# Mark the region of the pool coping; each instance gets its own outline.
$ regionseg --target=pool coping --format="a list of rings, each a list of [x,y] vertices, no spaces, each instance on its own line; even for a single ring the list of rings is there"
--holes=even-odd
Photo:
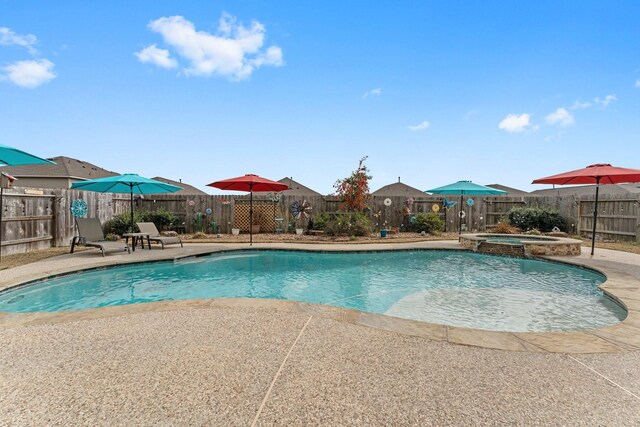
[[[607,279],[600,287],[604,293],[625,308],[629,314],[623,321],[615,325],[592,330],[576,332],[500,332],[429,323],[333,306],[286,300],[235,298],[196,299],[145,303],[72,311],[49,313],[20,313],[0,312],[0,327],[17,327],[71,322],[155,311],[166,311],[209,308],[232,309],[261,309],[321,315],[335,320],[449,343],[510,351],[545,352],[582,354],[587,353],[614,353],[640,350],[640,281],[630,274],[611,267],[597,267],[587,264],[587,260],[568,257],[538,257],[543,259],[577,266],[597,271],[605,275]],[[439,242],[428,242],[385,245],[368,244],[365,248],[335,245],[328,249],[326,245],[260,244],[250,247],[245,244],[219,244],[214,247],[199,248],[189,253],[173,249],[153,251],[151,259],[125,259],[121,257],[103,258],[94,254],[96,261],[84,266],[65,266],[28,274],[17,279],[0,281],[0,292],[51,277],[119,266],[182,260],[216,253],[243,250],[281,250],[323,252],[357,252],[415,250],[435,250],[470,251],[448,241],[444,245]]]

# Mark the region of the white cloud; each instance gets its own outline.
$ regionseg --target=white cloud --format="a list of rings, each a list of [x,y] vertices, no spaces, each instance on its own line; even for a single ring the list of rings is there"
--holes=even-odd
[[[375,88],[367,92],[361,97],[366,98],[369,96],[380,96],[382,92],[382,89],[380,88]]]
[[[409,126],[408,128],[412,131],[419,131],[427,129],[431,124],[430,122],[425,120],[419,124],[414,126]]]
[[[7,73],[2,75],[2,79],[11,81],[13,83],[19,86],[27,88],[35,88],[53,79],[58,76],[52,71],[55,64],[46,59],[42,59],[38,60],[34,60],[18,61],[1,69]]]
[[[637,80],[635,83],[635,87],[638,88],[640,88],[640,80]]]
[[[219,75],[237,79],[243,79],[249,77],[255,69],[266,65],[275,66],[284,66],[282,51],[278,46],[271,46],[265,50],[263,46],[265,41],[265,26],[254,20],[249,27],[237,24],[236,18],[224,12],[219,21],[217,34],[213,34],[203,31],[197,31],[193,23],[180,16],[163,17],[150,22],[148,26],[153,31],[160,34],[167,45],[174,50],[177,55],[189,64],[182,69],[186,75],[201,76]]]
[[[470,120],[474,118],[479,114],[478,110],[474,109],[471,110],[470,110],[463,116],[463,120],[466,121]]]
[[[157,48],[155,44],[153,44],[133,54],[140,60],[140,62],[153,64],[163,68],[167,68],[167,69],[176,67],[178,65],[176,60],[170,57],[170,54],[168,50],[162,49]]]
[[[37,37],[33,35],[29,34],[25,35],[19,35],[14,32],[10,29],[6,27],[0,27],[0,45],[14,45],[26,48],[31,54],[36,54],[37,50],[33,47],[37,43]]]
[[[572,110],[580,109],[584,109],[589,108],[592,104],[591,102],[585,101],[583,102],[577,99],[571,107],[568,107]]]
[[[526,113],[520,115],[512,114],[508,114],[499,124],[499,128],[504,130],[510,133],[519,133],[524,131],[531,126],[530,119],[530,115]]]
[[[600,105],[604,108],[605,108],[612,102],[617,101],[617,97],[614,95],[608,95],[603,99],[601,99],[597,97],[594,99],[594,102]]]
[[[548,115],[547,115],[545,119],[547,123],[552,125],[569,126],[574,124],[574,116],[568,111],[564,108],[558,108],[556,111]]]

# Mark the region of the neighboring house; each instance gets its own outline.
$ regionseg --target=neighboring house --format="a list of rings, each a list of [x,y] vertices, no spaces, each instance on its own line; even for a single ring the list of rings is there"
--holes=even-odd
[[[70,188],[72,183],[92,179],[101,178],[118,175],[117,173],[106,170],[90,163],[63,156],[60,156],[48,159],[57,164],[41,164],[14,166],[6,166],[0,167],[0,171],[7,173],[17,178],[16,186],[23,187],[55,189],[65,189]]]
[[[286,177],[279,180],[278,182],[288,185],[290,188],[289,190],[285,190],[281,193],[288,196],[322,196],[322,194],[293,180],[291,177]]]
[[[398,182],[384,186],[370,194],[373,196],[390,197],[398,196],[402,196],[407,198],[412,197],[414,198],[419,197],[426,197],[427,195],[425,192],[418,189],[410,186],[401,182],[398,176]]]
[[[537,196],[567,196],[571,195],[582,196],[595,196],[595,185],[582,185],[578,186],[557,186],[553,188],[542,189],[533,191],[528,195]],[[632,194],[636,196],[640,195],[640,183],[632,183],[628,184],[608,184],[600,185],[599,194],[601,195],[617,195]]]
[[[191,185],[184,183],[180,180],[181,181],[176,181],[172,180],[162,177],[155,177],[151,179],[159,181],[176,186],[182,187],[182,190],[176,192],[171,194],[184,195],[200,195],[205,196],[209,194]]]
[[[531,195],[528,192],[514,188],[506,186],[499,184],[488,184],[487,187],[489,187],[507,192],[508,193],[503,196],[517,197]]]

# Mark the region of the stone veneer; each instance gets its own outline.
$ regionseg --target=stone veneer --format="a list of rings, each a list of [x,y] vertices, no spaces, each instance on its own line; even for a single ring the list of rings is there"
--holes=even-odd
[[[523,247],[525,256],[553,256],[580,255],[582,242],[579,240],[559,237],[555,237],[551,240],[525,240],[521,241]],[[511,255],[518,255],[513,253],[513,246],[518,246],[511,243],[490,242],[486,242],[488,234],[483,233],[479,234],[464,234],[460,236],[460,245],[468,249],[475,251],[494,254]],[[516,239],[519,237],[524,237],[530,239],[534,236],[528,235],[496,235],[499,236],[507,236]],[[495,246],[504,246],[503,250]],[[482,250],[478,250],[482,247]]]

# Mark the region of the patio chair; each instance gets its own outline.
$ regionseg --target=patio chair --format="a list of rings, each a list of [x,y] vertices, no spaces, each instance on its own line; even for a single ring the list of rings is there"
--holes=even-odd
[[[78,236],[73,237],[71,244],[71,252],[73,254],[76,244],[97,248],[101,250],[103,258],[107,252],[119,252],[126,251],[130,253],[130,249],[127,243],[107,241],[104,236],[101,224],[98,218],[75,218],[78,231]]]
[[[165,245],[172,244],[180,244],[183,248],[183,244],[180,238],[176,236],[161,236],[156,226],[153,222],[140,222],[136,223],[141,233],[148,234],[148,241],[160,243],[163,250]]]

